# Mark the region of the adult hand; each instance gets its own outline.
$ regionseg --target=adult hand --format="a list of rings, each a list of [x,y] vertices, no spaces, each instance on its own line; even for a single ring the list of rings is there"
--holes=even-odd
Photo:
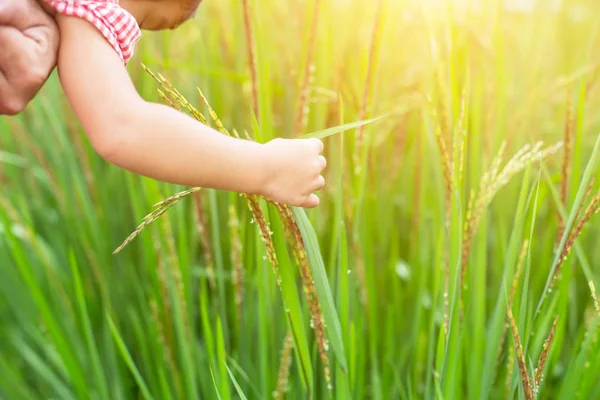
[[[0,115],[14,115],[20,113],[35,96],[47,80],[56,65],[59,42],[59,32],[54,20],[36,0],[0,0]]]

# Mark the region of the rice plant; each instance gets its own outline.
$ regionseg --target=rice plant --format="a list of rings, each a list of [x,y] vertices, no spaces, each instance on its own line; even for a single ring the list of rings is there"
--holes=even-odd
[[[545,2],[430,0],[244,2],[205,0],[196,19],[171,32],[146,32],[128,69],[145,99],[165,103],[226,134],[263,143],[277,137],[320,137],[325,143],[328,165],[321,206],[313,210],[298,209],[250,195],[164,184],[110,166],[95,154],[64,99],[55,75],[23,114],[0,121],[0,399],[481,399],[594,399],[600,397],[600,307],[598,285],[600,102],[598,87],[600,5],[591,0]]]

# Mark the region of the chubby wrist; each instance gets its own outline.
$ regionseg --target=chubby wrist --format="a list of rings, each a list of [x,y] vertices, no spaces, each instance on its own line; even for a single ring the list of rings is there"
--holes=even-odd
[[[242,164],[242,171],[241,175],[242,179],[241,184],[243,192],[250,194],[263,195],[266,191],[272,175],[272,169],[270,151],[267,145],[242,139],[239,139],[241,144],[240,148],[241,152],[239,160],[244,160]]]

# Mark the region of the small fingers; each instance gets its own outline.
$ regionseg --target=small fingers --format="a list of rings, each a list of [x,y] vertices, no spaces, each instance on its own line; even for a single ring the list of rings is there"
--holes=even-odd
[[[314,208],[318,206],[320,202],[320,200],[318,196],[314,194],[310,194],[312,195],[309,195],[301,206],[301,207],[306,208]]]
[[[324,144],[323,143],[320,139],[312,138],[310,139],[308,139],[317,151],[319,154],[323,152],[324,148]]]
[[[321,174],[315,181],[312,191],[318,191],[324,188],[325,184],[325,179]]]
[[[327,165],[327,161],[325,157],[321,155],[319,157],[319,161],[320,169],[321,171],[325,169]]]

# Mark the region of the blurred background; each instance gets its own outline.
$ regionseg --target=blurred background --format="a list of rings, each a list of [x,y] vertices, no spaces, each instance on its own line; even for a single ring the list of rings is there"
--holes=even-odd
[[[600,397],[599,305],[592,290],[600,275],[597,167],[600,102],[598,87],[600,2],[592,0],[243,0],[204,0],[195,19],[173,32],[145,32],[128,70],[146,100],[162,102],[159,83],[140,65],[164,76],[199,112],[210,115],[196,88],[200,88],[226,127],[264,142],[276,137],[294,137],[343,124],[384,116],[374,122],[324,139],[329,164],[320,208],[306,212],[318,239],[331,297],[318,299],[335,307],[340,336],[344,358],[317,340],[298,265],[287,248],[277,215],[262,202],[266,218],[272,225],[283,286],[279,287],[257,225],[243,196],[205,189],[182,199],[115,256],[113,252],[158,202],[186,189],[141,178],[106,163],[95,154],[66,101],[55,75],[21,116],[0,118],[0,399],[370,399],[595,399]]]

